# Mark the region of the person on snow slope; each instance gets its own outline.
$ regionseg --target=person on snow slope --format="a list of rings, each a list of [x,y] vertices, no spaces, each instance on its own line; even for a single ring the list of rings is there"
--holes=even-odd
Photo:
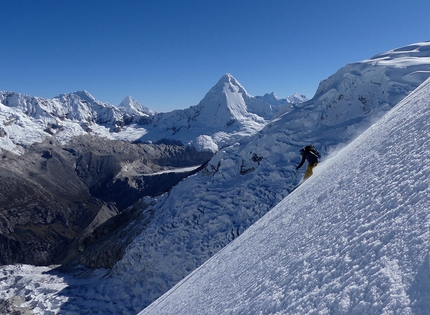
[[[302,157],[300,164],[296,167],[296,172],[304,163],[306,159],[308,162],[307,170],[306,171],[303,180],[304,181],[310,177],[313,173],[313,168],[317,166],[318,162],[319,157],[320,159],[320,154],[313,145],[309,145],[307,146],[306,146],[300,150],[300,153]]]

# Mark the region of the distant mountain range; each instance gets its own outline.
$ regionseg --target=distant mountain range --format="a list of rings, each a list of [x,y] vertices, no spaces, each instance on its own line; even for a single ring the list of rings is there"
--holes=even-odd
[[[218,146],[225,146],[245,136],[249,136],[260,130],[281,109],[294,103],[305,101],[307,97],[298,94],[282,100],[274,96],[256,97],[250,96],[233,76],[226,74],[219,81],[206,95],[200,103],[187,109],[163,113],[158,113],[144,106],[129,96],[124,99],[118,107],[96,100],[87,90],[61,95],[52,99],[46,99],[10,92],[0,92],[0,148],[18,153],[21,145],[30,145],[36,142],[42,142],[47,138],[55,139],[62,143],[66,143],[74,137],[89,134],[105,137],[109,139],[146,142],[173,141],[187,145],[193,145],[200,150],[218,150]]]

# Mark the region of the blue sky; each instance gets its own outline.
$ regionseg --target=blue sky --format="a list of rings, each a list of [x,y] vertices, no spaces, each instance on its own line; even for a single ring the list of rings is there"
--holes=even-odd
[[[197,104],[225,73],[230,73],[254,96],[272,92],[283,98],[297,92],[312,98],[320,82],[348,63],[365,59],[394,48],[430,39],[430,0],[391,1],[365,0],[352,2],[343,0],[309,1],[269,0],[152,0],[114,0],[110,1],[94,0],[3,0],[0,6],[0,33],[2,41],[0,48],[0,89],[49,98],[79,90],[86,90],[99,100],[117,105],[129,94],[147,107],[160,112],[184,108]]]

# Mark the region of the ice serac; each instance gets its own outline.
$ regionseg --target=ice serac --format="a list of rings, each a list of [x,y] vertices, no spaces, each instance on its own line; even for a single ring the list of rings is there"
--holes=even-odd
[[[421,153],[429,149],[430,91],[430,78],[386,115],[333,158],[321,164],[314,175],[238,238],[139,314],[143,315],[184,314],[355,314],[427,314],[430,306],[428,295],[430,291],[429,274],[430,217],[428,211],[430,204],[430,165]]]
[[[333,75],[320,83],[314,99],[318,99],[321,104],[321,117],[325,120],[321,123],[330,126],[334,125],[340,116],[351,120],[361,117],[363,113],[380,116],[405,97],[430,75],[430,42],[423,42],[392,50],[375,56],[367,60],[350,64],[341,69]]]

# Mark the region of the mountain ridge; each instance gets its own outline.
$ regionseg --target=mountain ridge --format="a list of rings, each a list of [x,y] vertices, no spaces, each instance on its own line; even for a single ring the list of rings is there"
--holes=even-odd
[[[94,98],[89,92],[84,90],[58,96],[51,99],[30,96],[13,92],[0,91],[0,148],[20,154],[20,145],[30,145],[36,142],[42,142],[47,138],[54,138],[65,144],[76,136],[91,134],[115,140],[154,142],[165,140],[177,141],[187,145],[193,145],[198,149],[216,151],[221,146],[233,143],[242,137],[246,137],[260,130],[274,114],[270,105],[249,95],[240,83],[231,74],[225,74],[206,95],[199,104],[183,110],[176,110],[166,113],[157,113],[128,96],[117,106],[101,102]],[[25,129],[31,129],[33,134],[30,138]],[[225,99],[228,93],[230,99]]]

